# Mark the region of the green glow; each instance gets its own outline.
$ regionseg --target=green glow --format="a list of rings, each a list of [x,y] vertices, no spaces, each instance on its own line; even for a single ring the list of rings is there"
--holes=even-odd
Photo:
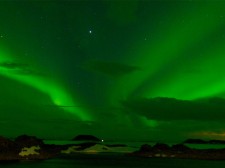
[[[215,57],[213,60],[209,59],[207,59],[201,62],[200,64],[201,68],[205,70],[205,76],[202,75],[201,78],[199,75],[199,82],[197,85],[201,84],[201,87],[196,88],[191,91],[192,100],[193,99],[207,97],[212,96],[216,96],[219,94],[224,92],[225,90],[225,79],[223,71],[224,69],[223,60],[224,62],[224,47],[222,46],[219,51],[212,53],[216,56]]]
[[[91,121],[92,117],[86,112],[84,112],[84,110],[79,108],[77,104],[75,104],[73,100],[65,90],[57,83],[52,80],[45,77],[32,75],[23,75],[15,73],[14,69],[9,69],[2,67],[0,69],[0,74],[9,78],[20,82],[30,86],[36,89],[37,89],[45,94],[49,95],[53,103],[58,106],[72,106],[70,107],[65,107],[63,108],[64,110],[73,114],[80,118],[81,120],[86,121]],[[13,59],[5,53],[3,51],[0,56],[0,62],[13,62]]]
[[[153,128],[158,126],[158,122],[155,120],[150,120],[143,116],[140,117],[142,122],[147,126],[149,127],[153,127]]]
[[[184,25],[180,28],[174,27],[174,31],[173,35],[169,38],[167,42],[163,43],[165,46],[161,45],[153,48],[160,50],[160,51],[153,52],[153,55],[158,55],[160,59],[154,63],[155,70],[150,72],[152,73],[157,72],[156,70],[164,67],[162,66],[168,64],[172,61],[176,61],[176,57],[182,57],[191,47],[196,45],[212,33],[213,33],[223,25],[222,19],[217,16],[221,13],[221,9],[213,7],[207,5],[200,11],[201,13],[197,12],[192,16],[191,21],[191,25]],[[183,82],[179,84],[175,78],[173,82],[173,87],[171,87],[167,90],[161,91],[163,90],[158,90],[156,85],[155,92],[159,91],[160,93],[154,95],[151,93],[152,89],[148,92],[145,88],[144,96],[148,96],[152,97],[157,96],[174,97],[182,99],[188,99],[199,98],[201,95],[196,96],[192,95],[191,97],[186,96],[190,93],[182,93],[183,88],[191,88],[191,84],[194,82],[193,87],[200,87],[199,84],[202,79],[209,79],[208,75],[201,74],[200,80],[199,76],[195,74],[191,75],[188,79],[183,73],[182,76]],[[162,87],[167,87],[166,80]],[[171,76],[171,80],[173,77],[177,72],[173,72],[173,76]],[[182,71],[182,67],[176,70],[178,71]],[[170,94],[166,94],[169,90]],[[211,12],[205,12],[209,10]],[[216,53],[210,53],[215,54]],[[182,60],[185,61],[185,59]]]
[[[141,46],[136,54],[133,54],[137,56],[131,58],[130,62],[142,68],[141,73],[137,72],[124,78],[120,80],[115,90],[122,90],[122,95],[114,95],[117,93],[113,92],[113,97],[116,99],[123,97],[134,96],[154,97],[157,96],[170,97],[174,97],[183,99],[187,99],[198,98],[195,96],[190,97],[183,95],[179,95],[185,87],[189,88],[191,86],[185,86],[191,83],[189,78],[182,77],[183,82],[179,84],[178,83],[177,79],[172,80],[174,76],[170,76],[171,84],[174,87],[167,88],[167,81],[164,83],[159,83],[161,87],[156,86],[148,88],[148,83],[151,83],[151,79],[153,75],[155,75],[162,69],[171,62],[176,61],[177,57],[182,57],[184,52],[189,50],[191,47],[196,45],[200,42],[206,37],[213,33],[223,25],[222,19],[217,16],[222,12],[223,8],[215,8],[215,6],[210,3],[209,4],[205,3],[203,6],[203,4],[194,11],[183,15],[178,19],[174,18],[174,20],[166,25],[164,29],[164,34],[161,38],[163,39],[158,39],[150,41],[150,44],[145,45]],[[193,74],[191,77],[193,81],[199,81],[199,76]],[[198,82],[197,82],[192,86],[195,87]],[[175,72],[171,75],[174,75],[178,72]],[[153,78],[152,80],[158,80]],[[164,89],[164,87],[169,89]],[[184,20],[184,23],[181,22]]]
[[[0,91],[5,98],[0,101],[0,119],[4,131],[0,132],[3,135],[8,132],[17,134],[21,132],[50,134],[61,134],[61,138],[65,135],[70,138],[77,134],[94,134],[99,137],[107,135],[112,140],[115,134],[119,137],[133,137],[133,139],[151,137],[176,139],[179,135],[183,137],[192,132],[215,132],[219,129],[224,133],[224,106],[216,107],[218,116],[210,111],[200,109],[192,110],[192,105],[188,104],[186,110],[170,109],[174,104],[178,105],[187,102],[197,103],[202,101],[208,103],[206,98],[213,97],[225,98],[225,1],[205,1],[189,0],[183,1],[151,0],[147,1],[135,0],[131,2],[118,0],[94,1],[83,1],[47,2],[37,1],[30,3],[25,1],[17,3],[0,2],[0,16],[1,20],[0,35],[0,76],[2,80],[0,87]],[[37,119],[37,121],[27,121],[28,117]],[[153,97],[170,97],[167,99],[158,99]],[[151,99],[160,102],[155,106]],[[161,105],[165,105],[165,109],[160,109]],[[29,107],[38,107],[30,111]],[[202,106],[209,107],[203,102]],[[16,89],[17,84],[21,90]],[[31,116],[26,116],[30,114],[38,114]],[[126,107],[127,103],[132,107]],[[14,121],[17,116],[18,120]]]
[[[189,99],[189,100],[207,97],[216,96],[221,93],[225,92],[225,88],[224,86],[225,80],[223,72],[224,68],[223,62],[224,58],[224,44],[219,43],[215,46],[213,50],[209,51],[208,50],[204,51],[204,56],[200,59],[192,60],[189,63],[190,69],[194,68],[198,72],[190,73],[185,72],[185,67],[180,67],[178,71],[173,73],[171,77],[165,81],[166,85],[159,85],[155,91],[152,91],[151,95],[154,97],[157,96],[171,97],[175,97],[179,99]],[[212,60],[211,57],[213,54],[214,58]]]

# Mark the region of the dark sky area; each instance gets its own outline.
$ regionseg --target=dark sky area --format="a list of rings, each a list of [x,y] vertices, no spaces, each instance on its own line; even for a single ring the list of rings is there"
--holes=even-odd
[[[79,134],[92,134],[105,139],[126,140],[160,140],[165,141],[189,138],[225,139],[225,19],[225,2],[221,1],[186,0],[182,1],[154,0],[99,0],[71,1],[67,0],[29,1],[14,1],[0,1],[0,97],[0,135],[14,137],[23,134],[35,135],[42,138],[53,139],[70,139]]]

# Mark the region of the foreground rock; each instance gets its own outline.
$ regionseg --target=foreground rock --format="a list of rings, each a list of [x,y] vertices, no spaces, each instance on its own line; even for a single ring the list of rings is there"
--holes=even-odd
[[[14,161],[18,160],[18,154],[20,150],[17,144],[13,141],[8,139],[1,136],[0,137],[0,161]]]
[[[58,157],[67,158],[74,157],[80,154],[88,154],[107,153],[111,152],[118,153],[123,153],[129,156],[147,157],[154,158],[168,158],[191,159],[219,160],[225,160],[225,149],[193,149],[188,147],[183,144],[179,144],[171,146],[165,144],[159,143],[153,146],[147,145],[149,144],[142,145],[138,151],[134,151],[138,149],[121,144],[107,145],[101,143],[91,142],[78,144],[58,145],[49,145],[45,144],[42,140],[36,137],[32,136],[24,135],[17,137],[14,141],[0,136],[0,162],[4,161],[9,161],[11,162],[25,160],[41,160],[53,158]]]
[[[43,146],[44,144],[44,142],[40,139],[34,136],[22,135],[20,137],[19,135],[16,139],[15,137],[15,141],[13,141],[19,145],[19,146],[24,147],[39,146]]]
[[[48,145],[44,144],[42,140],[37,138],[34,136],[21,135],[23,136],[16,137],[14,141],[3,137],[0,137],[0,162],[5,161],[10,161],[31,160],[40,160],[52,158],[57,156],[61,151],[62,150],[67,148],[67,146],[52,145]]]
[[[187,159],[191,159],[210,160],[225,160],[225,149],[193,149],[186,146],[182,144],[173,145],[172,147],[167,146],[169,145],[163,144],[157,144],[154,146],[153,147],[149,145],[146,144],[141,146],[140,150],[134,152],[128,155],[133,156],[137,156],[155,158],[172,158]]]
[[[76,154],[82,154],[80,153],[91,154],[101,153],[112,152],[120,152],[124,153],[133,152],[134,150],[133,148],[129,148],[128,146],[120,144],[112,145],[104,145],[100,143],[92,142],[88,142],[79,144],[57,145],[50,145],[44,144],[44,142],[40,139],[34,136],[20,135],[22,136],[16,137],[14,141],[3,137],[0,137],[0,162],[5,161],[9,161],[11,162],[25,160],[42,160],[59,157],[67,158],[69,155]]]

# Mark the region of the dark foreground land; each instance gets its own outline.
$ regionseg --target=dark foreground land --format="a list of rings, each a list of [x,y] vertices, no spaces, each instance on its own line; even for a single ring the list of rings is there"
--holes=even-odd
[[[11,162],[27,160],[44,160],[54,158],[70,158],[70,155],[77,156],[89,153],[95,154],[104,153],[115,152],[119,149],[127,150],[124,149],[129,148],[125,145],[105,145],[98,142],[89,142],[78,144],[56,145],[52,145],[44,144],[42,140],[37,138],[33,136],[22,135],[13,140],[8,139],[0,136],[0,162]],[[187,147],[183,144],[179,144],[171,146],[169,146],[166,144],[158,144],[151,146],[146,144],[142,145],[140,149],[134,152],[127,152],[121,153],[128,158],[137,157],[160,158],[190,159],[213,160],[225,160],[225,149],[195,149]]]
[[[174,145],[171,147],[165,144],[157,144],[153,146],[152,146],[145,144],[144,146],[143,144],[139,150],[129,154],[127,155],[134,156],[144,157],[157,158],[169,158],[186,159],[190,159],[209,160],[225,160],[225,149],[196,149],[190,148],[184,145],[185,144],[180,144]]]

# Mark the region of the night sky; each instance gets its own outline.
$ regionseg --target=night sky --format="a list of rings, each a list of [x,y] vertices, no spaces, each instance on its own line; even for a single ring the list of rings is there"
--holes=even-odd
[[[49,139],[70,139],[79,134],[92,134],[104,139],[119,140],[158,140],[165,141],[189,138],[225,139],[225,1],[199,1],[190,0],[170,1],[166,0],[156,1],[125,0],[71,1],[50,0],[46,1],[15,1],[0,1],[0,131],[0,135],[14,137],[23,134],[27,134]]]

